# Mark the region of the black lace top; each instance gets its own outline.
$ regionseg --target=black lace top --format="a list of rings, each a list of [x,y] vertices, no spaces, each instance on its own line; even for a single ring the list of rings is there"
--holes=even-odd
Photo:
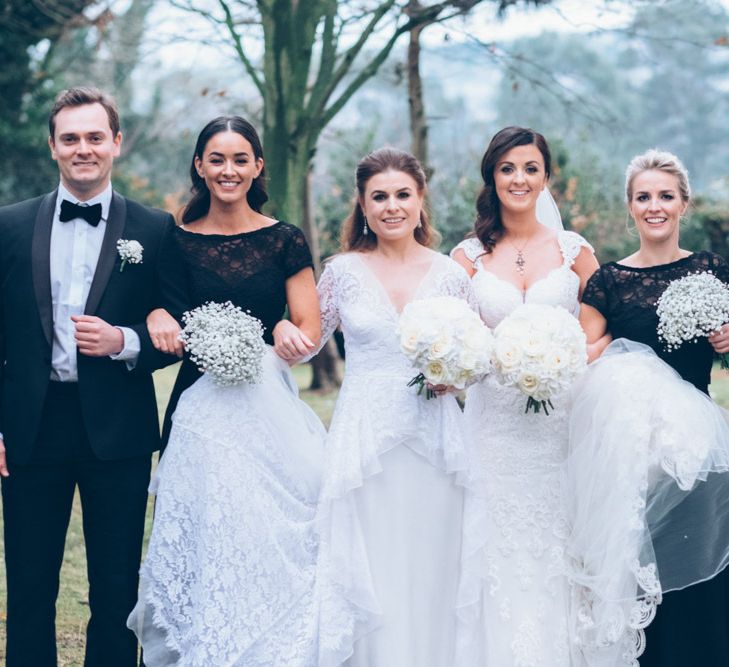
[[[269,344],[273,343],[272,333],[274,326],[283,316],[286,306],[285,281],[304,268],[313,266],[310,250],[302,232],[295,226],[280,221],[254,231],[231,235],[194,233],[180,228],[175,229],[170,257],[184,266],[181,279],[185,281],[189,310],[209,301],[221,302],[230,301],[259,319],[264,327],[264,340]],[[171,396],[166,415],[163,436],[165,443],[169,434],[170,419],[181,393],[199,377],[199,370],[186,356]]]
[[[302,232],[292,225],[282,222],[250,232],[233,235],[200,234],[177,228],[174,236],[179,256],[185,263],[190,309],[209,301],[222,302],[229,301],[249,312],[263,322],[265,342],[272,344],[272,329],[283,316],[286,306],[285,281],[304,268],[312,266],[312,257]]]
[[[603,265],[588,281],[582,301],[595,308],[606,318],[608,329],[614,339],[625,338],[648,345],[685,379],[703,391],[708,391],[713,354],[713,349],[705,337],[695,342],[684,343],[680,348],[668,353],[657,335],[658,318],[656,308],[657,301],[670,282],[693,273],[712,272],[725,283],[729,283],[729,266],[720,256],[710,252],[702,251],[668,264],[644,268],[635,268],[612,262]]]

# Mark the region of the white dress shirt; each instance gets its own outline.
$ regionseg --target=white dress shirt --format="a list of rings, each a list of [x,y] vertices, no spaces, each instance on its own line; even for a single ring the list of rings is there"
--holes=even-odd
[[[73,382],[78,379],[75,333],[75,325],[70,316],[83,314],[98,261],[103,240],[112,197],[111,183],[101,194],[82,203],[61,184],[59,186],[51,233],[50,250],[50,271],[53,320],[52,366],[51,380]],[[82,205],[102,204],[101,222],[95,227],[80,218],[60,223],[60,209],[63,199]],[[114,360],[126,361],[129,368],[135,366],[140,350],[140,340],[135,331],[126,327],[118,327],[124,335],[124,347],[119,354],[109,356]]]

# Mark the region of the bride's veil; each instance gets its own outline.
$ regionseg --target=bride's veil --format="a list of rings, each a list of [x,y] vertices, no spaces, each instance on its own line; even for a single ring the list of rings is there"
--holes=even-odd
[[[565,229],[562,221],[560,212],[555,201],[548,188],[546,186],[541,192],[537,200],[536,209],[537,220],[543,225],[551,229],[559,231]]]

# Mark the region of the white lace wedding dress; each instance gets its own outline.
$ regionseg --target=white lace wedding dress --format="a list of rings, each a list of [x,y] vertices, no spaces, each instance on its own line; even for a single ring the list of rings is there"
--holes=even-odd
[[[141,567],[139,599],[127,622],[142,644],[146,667],[315,667],[318,662],[319,613],[317,567],[318,541],[316,520],[324,454],[324,427],[310,408],[300,400],[290,368],[267,345],[260,383],[220,387],[206,374],[200,376],[190,358],[185,359],[172,396],[182,393],[175,408],[169,440],[150,488],[156,495],[154,521],[146,557]],[[172,238],[185,268],[191,308],[208,301],[231,302],[261,320],[267,343],[286,306],[286,279],[311,265],[311,257],[301,230],[282,222],[253,231],[232,235],[200,234],[177,227]]]
[[[463,574],[459,590],[459,628],[456,666],[463,667],[565,667],[571,664],[568,631],[570,592],[564,573],[565,542],[569,531],[562,489],[564,465],[568,446],[568,395],[555,396],[550,414],[525,412],[526,397],[516,389],[506,388],[491,376],[468,390],[465,411],[477,477],[467,495],[464,519]],[[492,329],[516,307],[526,302],[561,306],[575,313],[578,306],[579,277],[570,267],[587,242],[574,232],[560,231],[557,238],[564,262],[524,292],[482,267],[483,246],[475,237],[457,245],[474,264],[476,271],[472,280],[482,319]]]
[[[401,352],[396,331],[399,315],[384,289],[358,252],[336,256],[328,264],[319,283],[324,339],[340,326],[345,336],[346,370],[326,444],[327,460],[321,505],[323,583],[333,582],[324,597],[320,639],[322,665],[347,665],[361,667],[450,667],[454,664],[455,610],[460,557],[463,491],[454,473],[467,467],[464,459],[463,416],[453,395],[428,400],[406,384],[417,373]],[[466,273],[451,259],[435,253],[433,263],[417,290],[414,299],[448,295],[468,299],[472,290]]]

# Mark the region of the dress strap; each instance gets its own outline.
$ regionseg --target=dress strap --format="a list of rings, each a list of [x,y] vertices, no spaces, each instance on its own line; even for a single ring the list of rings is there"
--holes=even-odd
[[[456,251],[458,250],[462,250],[467,259],[473,263],[474,268],[478,269],[480,264],[478,260],[485,252],[483,245],[479,239],[475,237],[469,237],[462,241],[451,250],[450,257],[453,258]]]
[[[588,248],[594,255],[594,249],[582,236],[575,232],[571,231],[558,231],[558,243],[566,266],[571,267],[574,263],[579,254],[583,248]]]

